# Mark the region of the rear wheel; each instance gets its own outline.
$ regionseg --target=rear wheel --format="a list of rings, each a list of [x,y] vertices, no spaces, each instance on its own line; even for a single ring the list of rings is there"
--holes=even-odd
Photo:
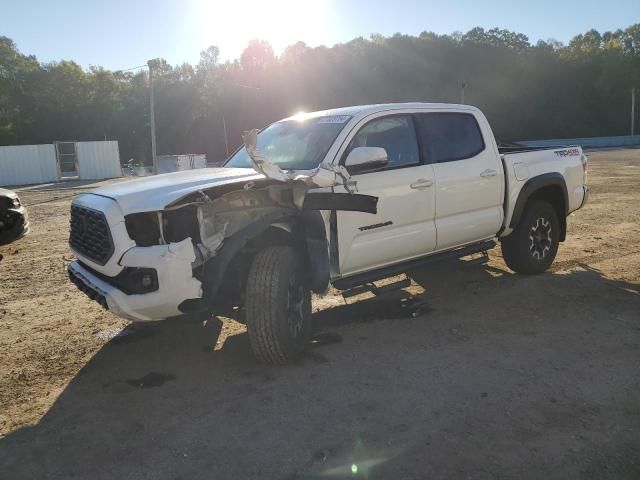
[[[543,201],[534,201],[527,207],[519,224],[511,234],[502,240],[502,249],[503,257],[508,267],[518,273],[533,274],[544,272],[551,264],[555,258],[559,246],[560,224],[557,213],[551,205]]]
[[[304,352],[308,345],[311,335],[311,291],[304,285],[300,262],[293,248],[285,246],[264,248],[256,255],[249,271],[246,290],[246,317],[247,329],[252,349],[255,355],[260,361],[273,364],[284,364],[296,359]]]

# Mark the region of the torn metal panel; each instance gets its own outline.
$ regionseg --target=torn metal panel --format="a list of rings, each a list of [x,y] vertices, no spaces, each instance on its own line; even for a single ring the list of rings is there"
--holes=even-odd
[[[200,281],[193,277],[192,264],[196,259],[196,254],[190,236],[181,242],[145,247],[134,247],[125,253],[119,263],[124,267],[137,267],[152,268],[156,270],[158,278],[159,290],[145,295],[152,302],[157,302],[156,294],[174,299],[198,298],[202,296],[202,285]],[[179,311],[175,309],[170,315],[179,315]]]
[[[256,128],[245,133],[242,138],[251,163],[256,170],[267,177],[280,182],[301,182],[311,187],[329,187],[339,185],[344,185],[348,192],[352,192],[357,191],[355,182],[352,181],[348,172],[344,166],[338,165],[320,164],[316,169],[309,171],[292,170],[288,171],[283,170],[277,165],[273,163],[263,154],[257,150],[257,137],[259,132]]]
[[[257,151],[257,136],[260,130],[252,129],[244,134],[242,137],[248,155],[252,164],[257,171],[272,179],[283,182],[293,181],[293,179],[289,174],[276,165],[272,163],[262,154]]]
[[[198,208],[197,213],[200,230],[200,236],[202,244],[205,248],[208,255],[213,255],[221,245],[225,237],[225,233],[229,224],[228,221],[220,225],[216,221],[216,216],[205,216],[204,209],[202,208]]]
[[[228,193],[212,201],[201,204],[198,208],[198,220],[200,227],[200,237],[202,245],[205,249],[205,258],[215,255],[225,239],[232,236],[240,230],[275,211],[280,211],[284,208],[290,210],[292,214],[296,212],[291,186],[273,185],[259,190],[240,190]]]
[[[352,211],[356,211],[374,214],[377,214],[377,207],[378,197],[360,194],[321,192],[308,192],[304,199],[303,210],[329,210]]]
[[[149,246],[182,241],[189,236],[197,249],[197,265],[216,254],[223,241],[250,223],[254,222],[273,211],[284,208],[294,214],[300,210],[307,187],[301,185],[302,191],[298,192],[298,201],[294,203],[294,192],[299,190],[296,184],[275,183],[258,188],[237,188],[219,196],[215,190],[193,192],[182,204],[173,206],[155,214],[149,213],[131,214],[124,218],[129,236],[135,241],[137,246]]]

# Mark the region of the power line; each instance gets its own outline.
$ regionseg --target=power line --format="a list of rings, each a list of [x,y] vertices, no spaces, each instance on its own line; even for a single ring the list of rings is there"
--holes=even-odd
[[[243,84],[236,83],[234,84],[242,88],[256,90],[262,90],[262,88],[261,87],[251,86]]]
[[[142,68],[147,68],[147,67],[146,63],[145,65],[141,65],[139,66],[133,67],[126,69],[120,69],[114,71],[116,71],[125,72],[134,70]]]

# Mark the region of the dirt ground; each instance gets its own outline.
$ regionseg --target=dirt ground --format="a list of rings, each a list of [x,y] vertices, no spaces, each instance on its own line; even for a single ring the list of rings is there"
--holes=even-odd
[[[487,266],[455,260],[413,273],[414,286],[401,294],[379,299],[344,300],[333,294],[317,301],[314,319],[319,330],[309,355],[296,365],[277,368],[257,364],[251,356],[244,327],[232,320],[215,318],[203,323],[170,321],[132,328],[79,293],[67,280],[66,266],[72,257],[67,247],[69,201],[73,195],[92,186],[69,188],[70,183],[26,189],[19,193],[29,208],[33,229],[30,235],[0,250],[0,478],[65,478],[116,479],[382,478],[389,479],[448,478],[640,478],[640,150],[590,153],[591,203],[569,217],[568,236],[550,273],[532,277],[513,275],[503,263],[499,248],[491,252]],[[420,316],[409,315],[411,302],[424,302]]]

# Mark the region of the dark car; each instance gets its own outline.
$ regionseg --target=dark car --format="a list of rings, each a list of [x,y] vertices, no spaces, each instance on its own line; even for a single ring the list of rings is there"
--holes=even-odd
[[[7,244],[23,236],[29,231],[29,225],[26,208],[21,203],[16,193],[10,190],[0,188],[0,245]]]

